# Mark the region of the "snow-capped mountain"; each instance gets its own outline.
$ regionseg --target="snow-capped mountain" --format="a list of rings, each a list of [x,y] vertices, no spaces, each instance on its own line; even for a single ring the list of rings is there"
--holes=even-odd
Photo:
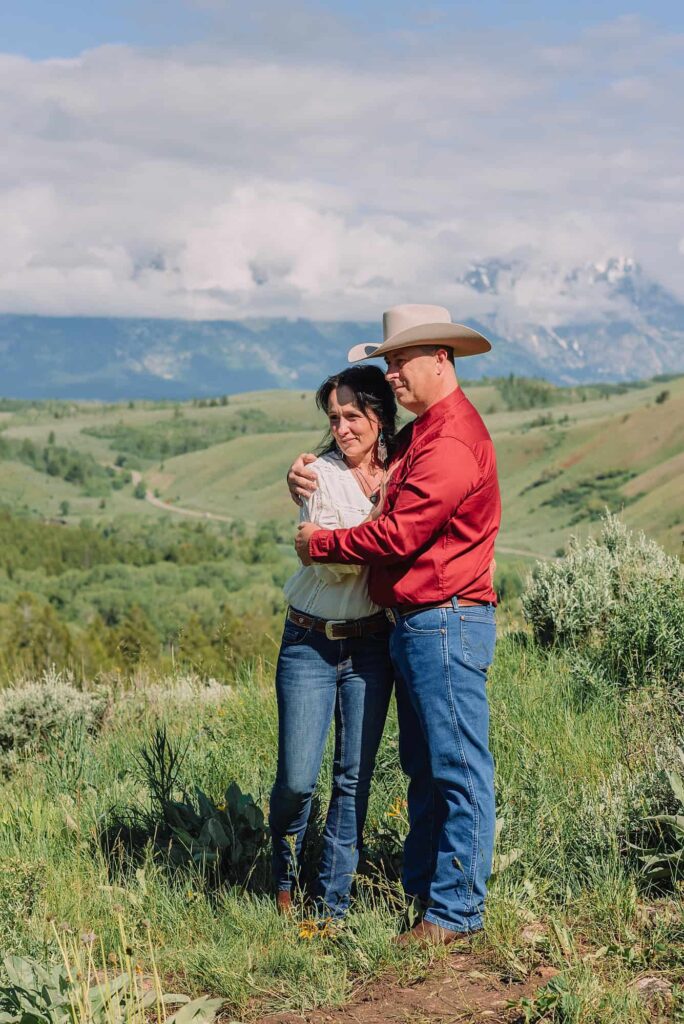
[[[589,263],[569,270],[547,265],[540,268],[534,262],[493,260],[472,265],[460,279],[467,301],[468,289],[476,297],[482,313],[477,317],[483,328],[501,343],[518,347],[537,364],[539,375],[560,382],[631,379],[684,370],[684,303],[646,276],[637,262],[631,257],[615,257],[601,263]]]
[[[379,322],[321,322],[279,319],[193,322],[148,319],[66,318],[0,315],[0,396],[36,398],[181,398],[277,387],[311,388],[345,363],[349,346],[381,338]],[[684,304],[643,272],[636,260],[622,257],[569,269],[537,264],[531,258],[494,259],[474,264],[457,279],[458,305],[452,304],[452,315],[483,331],[494,343],[489,356],[461,361],[458,368],[463,378],[509,375],[542,376],[557,383],[638,379],[669,372],[684,372]]]

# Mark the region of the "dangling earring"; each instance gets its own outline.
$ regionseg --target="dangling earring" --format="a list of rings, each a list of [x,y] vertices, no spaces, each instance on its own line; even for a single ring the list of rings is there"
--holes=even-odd
[[[381,430],[378,436],[377,445],[377,455],[378,459],[383,465],[387,462],[388,454],[387,446],[384,434],[385,433]]]

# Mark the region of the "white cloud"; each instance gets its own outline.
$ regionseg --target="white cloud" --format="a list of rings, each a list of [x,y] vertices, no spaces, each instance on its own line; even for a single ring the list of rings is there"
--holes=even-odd
[[[86,52],[76,59],[41,61],[0,55],[0,124],[8,157],[0,169],[0,311],[43,313],[215,317],[278,315],[373,319],[392,301],[444,301],[458,318],[483,313],[487,302],[456,281],[471,260],[524,252],[532,270],[526,284],[510,290],[509,315],[547,315],[597,301],[595,294],[562,295],[562,268],[623,253],[633,255],[662,283],[682,293],[683,133],[677,130],[683,76],[676,59],[684,50],[684,39],[653,32],[632,17],[584,33],[560,48],[521,37],[493,47],[491,38],[413,42],[404,55],[350,53],[348,32],[334,59],[189,48],[155,52],[110,46]]]

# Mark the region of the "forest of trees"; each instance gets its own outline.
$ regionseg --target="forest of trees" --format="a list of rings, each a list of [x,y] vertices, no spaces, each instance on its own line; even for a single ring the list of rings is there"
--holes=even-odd
[[[35,470],[79,486],[83,488],[83,493],[95,497],[106,497],[113,489],[120,489],[130,482],[131,477],[128,471],[117,472],[114,468],[101,465],[90,454],[74,449],[54,444],[54,436],[52,432],[47,445],[37,445],[29,439],[16,439],[0,436],[0,461],[11,460],[23,463]]]
[[[9,676],[21,671],[39,671],[54,664],[86,677],[112,670],[128,671],[141,663],[164,670],[179,662],[207,674],[228,675],[238,660],[263,651],[264,634],[277,636],[283,607],[281,586],[294,565],[292,553],[271,523],[249,533],[242,524],[223,525],[169,521],[137,524],[124,520],[113,525],[64,526],[0,511],[0,675]]]

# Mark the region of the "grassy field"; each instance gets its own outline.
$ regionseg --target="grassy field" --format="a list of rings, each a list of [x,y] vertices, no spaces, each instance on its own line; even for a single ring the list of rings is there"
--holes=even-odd
[[[17,514],[4,536],[22,538],[0,558],[0,627],[12,621],[15,641],[40,606],[16,597],[22,587],[45,598],[51,615],[77,627],[96,598],[110,630],[133,599],[142,605],[159,638],[170,632],[174,614],[194,617],[194,643],[206,659],[218,603],[224,603],[232,631],[254,630],[247,660],[213,661],[214,670],[189,675],[171,646],[153,669],[144,658],[69,682],[55,670],[10,678],[0,702],[0,951],[57,967],[67,957],[73,974],[93,979],[126,971],[146,988],[221,999],[224,1021],[256,1021],[266,1013],[343,1006],[376,978],[412,982],[430,975],[445,954],[398,948],[393,941],[406,908],[396,876],[407,816],[393,710],[384,738],[371,796],[365,864],[346,925],[320,935],[310,926],[307,894],[315,871],[313,854],[302,865],[302,888],[293,922],[276,916],[269,878],[267,838],[262,826],[275,766],[277,724],[272,682],[278,635],[246,613],[267,607],[275,622],[279,587],[292,559],[284,544],[272,544],[276,528],[286,537],[297,513],[284,492],[284,471],[298,452],[314,446],[324,427],[309,393],[269,392],[231,398],[228,404],[22,405],[0,411],[0,439],[63,448],[134,473],[171,505],[244,521],[246,526],[187,520],[134,495],[135,476],[121,488],[99,481],[100,493],[30,466],[28,449],[0,462],[3,504]],[[606,505],[680,556],[684,526],[684,377],[602,397],[591,389],[559,395],[549,406],[509,410],[502,388],[491,381],[467,390],[491,427],[498,450],[505,514],[499,549],[502,630],[490,679],[499,833],[485,932],[472,943],[478,972],[486,978],[531,979],[540,967],[558,972],[549,984],[495,1019],[562,1024],[633,1024],[684,1020],[684,917],[681,840],[684,791],[681,775],[684,607],[679,572],[646,547],[640,560],[618,550],[607,594],[623,589],[624,615],[597,619],[549,649],[522,627],[519,598],[523,574],[542,556],[549,571],[568,565],[568,538],[596,533]],[[115,1011],[50,1013],[18,995],[10,961],[0,971],[0,1020],[9,1024],[118,1024]],[[327,750],[308,850],[316,851],[330,783],[332,750]],[[53,562],[62,537],[75,537],[68,573],[39,565],[34,548],[42,543]],[[172,780],[160,798],[159,775],[144,765],[166,729],[165,763]],[[604,590],[587,551],[587,575],[566,585]],[[163,458],[140,455],[161,445],[205,445]],[[218,869],[206,860],[216,836],[227,836]],[[137,1003],[126,1024],[162,1015]],[[657,878],[644,859],[647,847],[667,866]],[[574,606],[560,585],[553,607],[562,615]],[[135,554],[125,566],[112,561],[115,543]],[[608,654],[607,622],[622,622]],[[97,622],[90,626],[93,645],[106,631]],[[37,632],[51,651],[48,625]],[[655,825],[653,815],[668,815],[670,824]],[[239,825],[241,849],[228,836]]]
[[[241,885],[218,888],[199,868],[171,868],[161,850],[154,856],[150,847],[134,856],[111,840],[111,823],[133,820],[135,813],[161,823],[161,812],[141,772],[140,751],[162,721],[174,746],[185,752],[174,794],[199,787],[219,809],[227,785],[235,780],[265,811],[274,770],[276,718],[272,686],[272,655],[246,669],[231,688],[175,677],[157,680],[141,674],[127,686],[103,691],[107,710],[90,736],[64,725],[48,738],[35,737],[32,756],[6,761],[0,821],[0,918],[6,951],[59,962],[54,929],[77,944],[93,932],[102,948],[95,959],[123,963],[121,931],[145,977],[156,967],[167,990],[223,997],[230,1019],[249,1020],[271,1011],[342,1005],[360,986],[390,970],[405,979],[422,977],[431,958],[420,950],[402,951],[392,943],[404,905],[393,872],[404,831],[404,784],[397,762],[396,727],[392,718],[385,737],[374,782],[367,833],[368,859],[347,924],[333,935],[312,937],[305,927],[307,908],[300,903],[295,922],[277,918],[270,890],[265,846],[242,864]],[[648,814],[663,807],[664,767],[673,754],[680,724],[670,698],[656,691],[582,705],[563,656],[547,656],[511,635],[500,644],[490,682],[500,830],[496,873],[488,906],[486,936],[476,940],[482,970],[495,976],[524,977],[543,963],[560,971],[553,990],[540,993],[537,1006],[552,1005],[554,1021],[644,1022],[656,1019],[635,986],[645,973],[676,987],[684,982],[684,921],[681,889],[649,893],[630,844]],[[330,785],[330,749],[320,785],[323,803]]]

